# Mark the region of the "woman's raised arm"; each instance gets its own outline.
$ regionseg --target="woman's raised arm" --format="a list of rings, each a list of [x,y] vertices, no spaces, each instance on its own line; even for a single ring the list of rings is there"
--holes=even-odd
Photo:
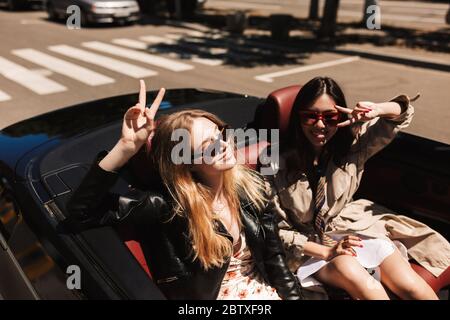
[[[110,152],[100,161],[99,166],[106,171],[115,171],[122,167],[133,155],[137,153],[142,146],[147,140],[152,138],[154,133],[154,119],[165,93],[164,87],[160,89],[157,96],[148,110],[146,107],[146,88],[144,80],[140,80],[139,102],[134,106],[128,109],[124,115],[121,138],[119,140]]]

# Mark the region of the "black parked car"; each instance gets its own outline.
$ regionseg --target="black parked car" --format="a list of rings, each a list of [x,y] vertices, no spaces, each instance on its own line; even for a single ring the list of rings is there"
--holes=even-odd
[[[135,93],[72,106],[17,123],[0,131],[0,299],[165,299],[151,280],[151,257],[144,257],[139,244],[134,237],[132,226],[100,227],[74,233],[64,222],[66,214],[65,205],[99,151],[111,148],[118,139],[124,111],[138,100]],[[408,134],[402,133],[392,144],[369,161],[359,195],[373,200],[428,224],[449,239],[450,211],[450,146]],[[281,138],[286,127],[283,114],[288,112],[299,87],[289,87],[274,92],[266,99],[210,90],[186,89],[168,90],[158,114],[170,113],[183,108],[203,108],[218,115],[233,127],[266,128],[280,128]],[[137,155],[123,171],[114,191],[119,194],[126,192],[130,186],[141,188],[152,188],[151,177],[141,173],[145,168],[145,152]],[[414,266],[437,291],[448,289],[450,281],[448,272],[436,279],[421,267]],[[253,158],[258,156],[258,145],[266,145],[266,141],[250,141],[243,147]],[[156,92],[149,92],[147,101],[152,101]]]
[[[38,4],[42,5],[44,2],[44,0],[0,0],[0,4],[1,3],[7,7],[10,11],[13,11],[26,8],[33,4]]]

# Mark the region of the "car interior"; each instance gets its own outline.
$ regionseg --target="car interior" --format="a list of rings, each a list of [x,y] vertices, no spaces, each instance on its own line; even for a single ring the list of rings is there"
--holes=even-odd
[[[449,229],[450,187],[449,151],[443,144],[407,134],[400,134],[394,142],[378,154],[368,161],[362,183],[355,198],[365,198],[381,204],[400,214],[409,216],[425,223],[442,234],[445,238],[450,239]],[[133,226],[119,224],[115,226],[106,226],[84,230],[72,236],[83,249],[87,260],[101,270],[105,281],[120,297],[132,299],[165,299],[151,280],[152,259],[144,255],[139,240],[133,230]],[[98,152],[105,150],[109,150],[119,138],[122,123],[119,121],[75,137],[48,153],[39,163],[41,179],[47,191],[64,214],[65,204],[81,181]],[[290,111],[300,86],[291,86],[274,91],[265,99],[241,97],[214,100],[200,105],[189,104],[177,107],[176,111],[187,108],[199,107],[217,115],[233,128],[280,129],[280,142],[286,133]],[[146,189],[158,188],[161,182],[149,163],[145,147],[130,161],[111,193],[124,194],[130,186]],[[438,279],[424,268],[411,261],[412,266],[430,285],[436,292],[450,287],[450,269],[446,270]],[[266,146],[270,145],[270,141],[253,141],[240,147],[240,151],[246,153],[248,162],[255,163],[260,151]],[[163,109],[157,115],[173,112],[173,109]],[[92,295],[96,294],[96,289],[86,284]],[[70,236],[62,230],[62,236]],[[428,163],[429,159],[433,159],[433,163]],[[258,166],[252,164],[253,170]]]

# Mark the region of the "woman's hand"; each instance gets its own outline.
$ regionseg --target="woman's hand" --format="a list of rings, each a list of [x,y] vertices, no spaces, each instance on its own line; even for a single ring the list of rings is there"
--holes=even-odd
[[[375,103],[367,101],[362,101],[357,103],[356,107],[353,109],[346,108],[335,105],[337,110],[348,115],[348,119],[338,124],[337,123],[337,127],[344,127],[352,124],[358,121],[369,121],[378,117],[389,118],[394,118],[398,116],[403,112],[404,112],[407,106],[402,106],[397,102],[389,101],[391,102]],[[418,96],[415,98],[416,100]]]
[[[120,139],[109,153],[99,162],[99,166],[106,171],[115,171],[121,168],[133,155],[137,153],[144,143],[149,139],[151,139],[154,133],[154,117],[164,96],[165,91],[164,87],[160,89],[157,96],[149,109],[146,109],[146,90],[144,81],[140,79],[140,85],[139,102],[134,106],[127,110],[124,117],[122,128],[122,134]]]
[[[357,103],[356,108],[352,109],[336,106],[337,110],[348,115],[349,119],[348,119],[338,124],[337,123],[337,127],[344,127],[352,124],[358,121],[369,121],[378,117],[382,115],[382,111],[378,104],[372,102],[366,101],[362,101]]]
[[[349,235],[342,239],[333,247],[329,248],[329,249],[325,257],[325,260],[330,260],[337,256],[342,255],[346,255],[355,256],[356,258],[356,253],[354,249],[351,247],[363,247],[360,237]]]
[[[125,114],[122,127],[122,134],[119,142],[126,153],[135,154],[147,140],[152,138],[154,133],[154,118],[157,111],[164,96],[165,92],[164,88],[160,89],[157,96],[148,110],[146,107],[146,88],[144,80],[140,80],[139,102],[134,106],[128,109]]]

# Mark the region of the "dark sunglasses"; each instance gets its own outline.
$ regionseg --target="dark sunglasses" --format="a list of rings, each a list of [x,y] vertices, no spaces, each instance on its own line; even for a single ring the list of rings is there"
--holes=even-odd
[[[340,112],[332,111],[325,112],[321,113],[322,112],[308,111],[299,111],[300,122],[305,125],[311,126],[315,124],[320,120],[325,124],[331,126],[335,126],[340,122],[342,115]]]
[[[220,132],[219,133],[216,138],[206,145],[201,152],[193,153],[191,157],[192,162],[193,161],[198,158],[203,157],[203,155],[207,150],[211,150],[210,153],[212,157],[215,157],[218,153],[217,151],[221,152],[220,143],[222,141],[227,141],[227,134],[226,130],[230,128],[230,126],[226,124],[222,125],[217,125]]]

